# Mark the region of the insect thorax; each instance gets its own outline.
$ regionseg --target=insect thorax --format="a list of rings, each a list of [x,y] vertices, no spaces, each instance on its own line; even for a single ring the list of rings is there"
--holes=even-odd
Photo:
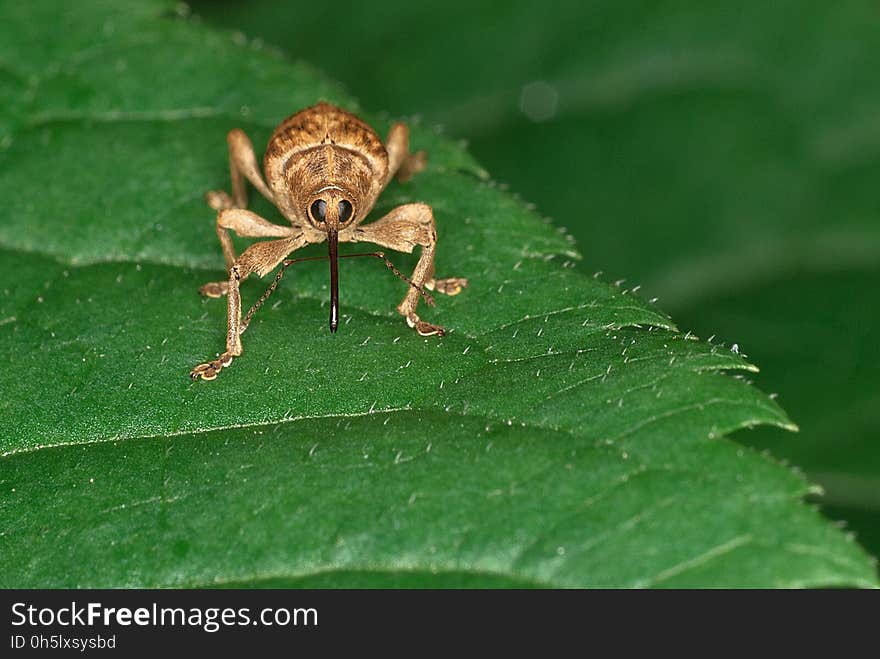
[[[379,137],[369,126],[353,115],[326,103],[320,103],[288,118],[277,127],[269,141],[264,158],[264,168],[267,180],[279,203],[301,208],[315,191],[325,186],[334,185],[349,191],[360,206],[371,206],[378,191],[377,182],[384,180],[388,167],[388,155]]]

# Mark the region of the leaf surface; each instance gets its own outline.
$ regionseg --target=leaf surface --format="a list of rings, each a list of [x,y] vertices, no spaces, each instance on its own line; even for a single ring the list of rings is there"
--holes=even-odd
[[[880,16],[870,2],[834,4],[818,1],[715,3],[616,1],[556,2],[552,13],[530,0],[512,0],[501,13],[494,3],[454,0],[430,7],[401,0],[346,7],[349,20],[334,22],[335,39],[328,43],[320,27],[333,20],[339,6],[258,0],[247,3],[193,0],[195,13],[276,45],[292,56],[316,62],[368,106],[418,113],[470,142],[470,149],[493,174],[569,229],[584,252],[583,269],[640,284],[647,297],[657,296],[681,327],[739,346],[761,365],[764,389],[775,392],[802,431],[796,441],[786,441],[777,429],[762,429],[736,438],[798,465],[825,490],[820,500],[832,519],[844,519],[872,554],[880,554],[880,381],[874,374],[880,353],[878,306],[870,296],[880,281],[880,230],[877,183],[880,178],[880,86],[875,72],[880,66]],[[352,57],[369,51],[382,57]]]
[[[323,267],[295,266],[244,336],[245,354],[214,383],[189,382],[188,369],[223,347],[225,304],[196,296],[198,285],[223,276],[222,260],[203,193],[227,185],[224,133],[237,125],[263,145],[275,122],[322,97],[356,108],[342,93],[310,70],[174,15],[164,3],[142,3],[123,15],[96,1],[56,20],[38,20],[32,12],[52,13],[52,3],[3,8],[0,67],[25,89],[18,104],[4,109],[0,193],[17,202],[0,225],[2,260],[15,279],[0,295],[2,417],[8,421],[0,445],[0,551],[7,565],[2,586],[402,585],[625,586],[737,586],[876,585],[873,566],[859,547],[800,500],[810,487],[799,475],[723,437],[735,429],[762,424],[792,427],[783,410],[746,380],[725,373],[756,370],[738,355],[678,332],[668,317],[634,293],[578,273],[572,243],[491,182],[473,158],[432,131],[415,127],[412,143],[430,153],[430,167],[407,185],[394,184],[384,193],[375,215],[411,200],[433,205],[440,233],[437,274],[469,277],[472,287],[422,314],[452,329],[443,340],[418,338],[393,310],[406,288],[375,263],[344,261],[341,276],[343,323],[335,336],[326,331],[327,278]],[[256,299],[267,282],[247,281],[244,301]],[[394,256],[403,271],[413,268],[414,257]],[[384,132],[389,119],[364,115]],[[278,214],[256,202],[257,210],[279,222]]]

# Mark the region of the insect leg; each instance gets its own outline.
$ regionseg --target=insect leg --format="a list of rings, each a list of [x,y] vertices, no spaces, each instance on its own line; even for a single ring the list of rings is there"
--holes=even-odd
[[[390,131],[385,145],[389,158],[388,174],[384,182],[383,187],[396,175],[399,181],[405,181],[426,168],[427,156],[424,151],[409,153],[409,130],[406,124],[399,122],[393,125]]]
[[[421,320],[416,311],[420,296],[419,288],[424,287],[429,280],[433,280],[434,268],[434,257],[437,237],[433,213],[430,207],[425,204],[414,203],[399,206],[374,223],[356,228],[351,237],[354,242],[369,242],[401,252],[412,253],[416,245],[420,245],[422,249],[420,257],[411,277],[412,285],[397,309],[406,319],[408,325],[424,336],[445,334],[444,328]],[[460,286],[466,285],[466,280],[460,280]]]
[[[245,183],[245,179],[251,183],[265,198],[274,204],[274,199],[272,194],[265,182],[258,166],[252,143],[244,132],[240,129],[232,129],[227,136],[227,141],[229,149],[230,171],[235,205],[239,208],[247,208],[247,193]]]
[[[289,236],[295,232],[294,228],[276,225],[250,211],[238,208],[220,208],[216,220],[216,231],[221,244],[227,269],[231,267],[236,259],[234,247],[228,231],[231,230],[241,237],[280,237]],[[219,297],[226,294],[228,290],[228,281],[206,283],[199,290],[200,294],[210,297]]]
[[[228,297],[226,351],[215,360],[197,365],[190,373],[192,379],[214,380],[222,368],[229,366],[233,358],[242,354],[241,334],[243,330],[241,323],[241,301],[239,284],[253,272],[262,277],[276,267],[287,255],[306,243],[301,233],[287,238],[253,244],[244,251],[230,267],[227,288]]]

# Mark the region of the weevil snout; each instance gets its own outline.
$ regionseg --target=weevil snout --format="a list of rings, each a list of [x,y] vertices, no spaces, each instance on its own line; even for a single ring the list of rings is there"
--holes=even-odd
[[[330,266],[330,315],[329,326],[332,333],[337,331],[339,319],[338,280],[338,231],[351,222],[354,216],[354,206],[343,189],[337,186],[326,186],[316,192],[308,210],[309,219],[315,227],[327,233],[328,251]]]

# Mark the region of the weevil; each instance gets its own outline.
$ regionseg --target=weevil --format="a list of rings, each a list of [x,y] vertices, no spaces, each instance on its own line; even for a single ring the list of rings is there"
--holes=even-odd
[[[384,144],[370,125],[343,109],[323,102],[298,112],[281,122],[270,137],[260,172],[252,143],[243,131],[235,128],[227,134],[232,194],[214,190],[205,195],[209,206],[217,211],[216,228],[226,264],[228,279],[203,285],[198,292],[209,297],[228,296],[226,350],[217,359],[197,365],[190,374],[193,379],[212,380],[243,351],[241,336],[263,296],[242,322],[240,283],[253,273],[261,277],[283,264],[275,281],[276,285],[292,252],[310,244],[327,242],[330,271],[330,331],[335,333],[339,322],[338,270],[338,243],[368,242],[399,252],[412,253],[417,245],[422,249],[411,278],[404,278],[411,284],[397,310],[420,336],[444,335],[444,328],[421,319],[415,310],[425,288],[448,295],[458,294],[468,283],[466,278],[455,277],[440,279],[434,277],[434,260],[437,236],[432,208],[424,203],[409,203],[397,207],[374,222],[362,225],[381,193],[394,177],[403,182],[426,167],[425,152],[409,153],[409,130],[405,123],[394,123]],[[247,209],[247,181],[290,222],[290,227],[275,224]],[[250,246],[237,256],[229,231],[248,238],[273,238]],[[394,270],[382,253],[372,253],[382,258]]]

